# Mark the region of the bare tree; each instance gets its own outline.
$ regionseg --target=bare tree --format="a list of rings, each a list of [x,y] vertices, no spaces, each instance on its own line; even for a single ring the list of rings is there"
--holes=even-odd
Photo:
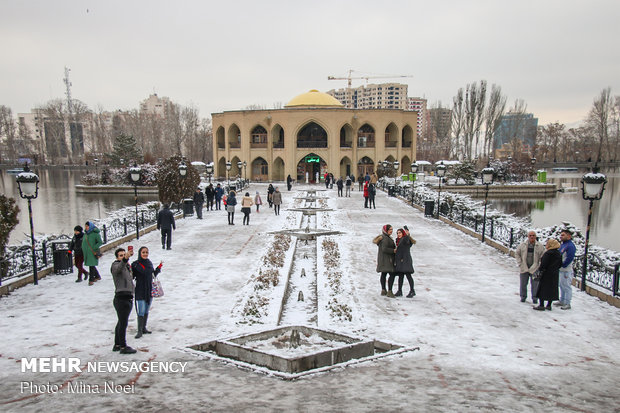
[[[506,96],[501,95],[501,87],[493,84],[491,88],[489,99],[489,103],[485,111],[485,122],[484,155],[488,157],[491,153],[494,135],[501,123],[502,116],[504,115],[507,100]]]
[[[0,105],[0,137],[4,136],[5,140],[6,153],[5,156],[9,161],[14,162],[16,161],[18,156],[17,139],[18,135],[17,126],[12,114],[12,110],[8,106]]]
[[[459,88],[457,94],[453,97],[452,118],[452,124],[453,144],[452,146],[453,152],[450,154],[454,157],[458,157],[458,154],[461,149],[461,135],[463,131],[465,122],[464,117],[465,112],[463,107],[464,101],[464,93],[463,88]]]
[[[464,111],[464,151],[465,159],[471,159],[478,147],[480,129],[483,123],[484,109],[486,97],[486,81],[482,80],[479,87],[477,82],[467,85],[466,89]]]
[[[560,149],[560,144],[566,134],[565,131],[565,125],[557,122],[540,127],[539,130],[538,149],[543,161],[546,160],[550,160],[557,161]]]
[[[598,139],[598,147],[597,162],[603,160],[603,145],[606,145],[609,151],[609,127],[610,119],[612,115],[613,105],[611,94],[611,88],[609,87],[602,90],[599,96],[594,101],[593,106],[590,111],[586,122],[593,128]]]

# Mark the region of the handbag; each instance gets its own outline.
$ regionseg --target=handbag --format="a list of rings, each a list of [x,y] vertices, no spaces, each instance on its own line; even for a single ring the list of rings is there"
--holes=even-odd
[[[164,292],[160,280],[155,277],[153,277],[152,283],[152,287],[151,296],[154,297],[162,297],[164,296]]]
[[[102,257],[103,255],[100,250],[99,247],[95,252],[89,242],[88,238],[86,236],[86,240],[88,245],[90,249],[93,254],[97,259]]]

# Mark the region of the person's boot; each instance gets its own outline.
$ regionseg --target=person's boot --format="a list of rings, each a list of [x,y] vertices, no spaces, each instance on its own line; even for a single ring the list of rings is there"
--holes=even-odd
[[[394,298],[395,296],[393,292],[391,291],[387,291],[386,297],[387,296],[389,298]]]
[[[138,316],[138,320],[137,333],[135,336],[136,339],[142,337],[143,334],[144,318],[143,316]]]
[[[125,347],[120,348],[119,353],[122,354],[133,354],[137,352],[136,350],[129,346],[125,346]]]
[[[148,313],[143,317],[144,319],[142,329],[142,333],[145,334],[150,334],[153,332],[151,331],[146,329],[148,318]]]
[[[412,289],[406,297],[408,298],[412,298],[416,295],[415,290]]]
[[[403,295],[402,291],[400,288],[394,295],[395,297],[399,297]]]

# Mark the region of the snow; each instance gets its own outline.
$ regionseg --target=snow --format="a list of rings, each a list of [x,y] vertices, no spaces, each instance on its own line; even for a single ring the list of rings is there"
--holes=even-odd
[[[241,226],[242,214],[237,210],[235,226],[227,225],[226,211],[204,211],[203,221],[192,217],[178,220],[171,251],[160,249],[160,234],[154,231],[124,245],[148,245],[153,262],[165,261],[160,278],[167,295],[154,301],[148,323],[153,333],[134,340],[136,318],[133,310],[128,330],[128,344],[140,350],[132,356],[111,352],[116,315],[112,306],[113,286],[109,270],[113,254],[103,255],[99,269],[103,279],[92,286],[74,282],[75,274],[50,276],[0,299],[0,386],[2,411],[151,411],[495,411],[613,411],[618,409],[620,310],[574,289],[572,310],[532,311],[531,302],[519,303],[519,278],[515,260],[468,236],[379,191],[375,209],[364,209],[362,194],[355,189],[350,198],[337,198],[335,189],[322,192],[333,212],[317,213],[317,228],[344,231],[342,235],[319,237],[317,251],[317,327],[346,334],[421,347],[419,351],[353,365],[289,382],[209,359],[200,358],[182,349],[194,344],[274,328],[287,274],[281,271],[278,286],[266,289],[266,315],[249,322],[239,309],[256,290],[256,276],[260,268],[276,268],[264,264],[275,237],[267,232],[299,227],[302,212],[289,212],[286,208],[300,205],[292,197],[304,195],[301,185],[283,193],[284,201],[280,217],[264,204],[258,214],[253,207],[250,226]],[[390,299],[380,295],[379,276],[375,271],[377,248],[371,241],[386,223],[397,228],[407,224],[418,243],[412,248],[415,267],[416,297]],[[184,373],[43,373],[21,372],[20,361],[23,357],[79,357],[83,365],[90,361],[171,361],[188,363]],[[104,381],[134,385],[132,394],[31,393],[20,389],[22,382],[63,385],[69,382],[103,386]],[[351,318],[339,317],[326,307],[333,297],[350,308]],[[339,257],[326,260],[325,251],[335,251],[322,238],[335,241]],[[294,236],[279,268],[288,268],[295,240]],[[327,274],[339,272],[339,294],[332,294],[335,280]],[[252,185],[248,192],[266,194],[266,185]]]

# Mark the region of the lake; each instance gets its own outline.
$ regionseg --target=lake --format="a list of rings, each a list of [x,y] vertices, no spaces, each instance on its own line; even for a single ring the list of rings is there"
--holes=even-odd
[[[87,220],[106,218],[108,213],[125,207],[134,205],[134,194],[76,194],[75,185],[80,183],[80,177],[89,171],[83,170],[46,169],[35,169],[40,178],[38,198],[32,200],[33,218],[35,234],[62,234],[73,235],[73,228],[78,224],[83,227]],[[0,169],[0,189],[5,195],[15,198],[20,209],[19,218],[19,223],[10,235],[9,244],[16,244],[25,239],[29,240],[30,232],[27,200],[20,198],[15,176]],[[157,200],[157,194],[140,195],[138,188],[138,203]]]
[[[554,183],[560,188],[564,186],[579,188],[577,192],[558,193],[555,197],[542,199],[489,199],[489,205],[495,209],[521,217],[531,217],[532,227],[545,227],[560,224],[565,221],[570,222],[581,229],[584,235],[586,230],[589,202],[582,199],[580,182],[583,172],[578,173],[566,173],[547,174],[548,183]],[[617,212],[616,206],[620,200],[620,173],[602,171],[607,174],[608,179],[602,199],[594,202],[590,236],[590,243],[620,252],[620,216]]]

